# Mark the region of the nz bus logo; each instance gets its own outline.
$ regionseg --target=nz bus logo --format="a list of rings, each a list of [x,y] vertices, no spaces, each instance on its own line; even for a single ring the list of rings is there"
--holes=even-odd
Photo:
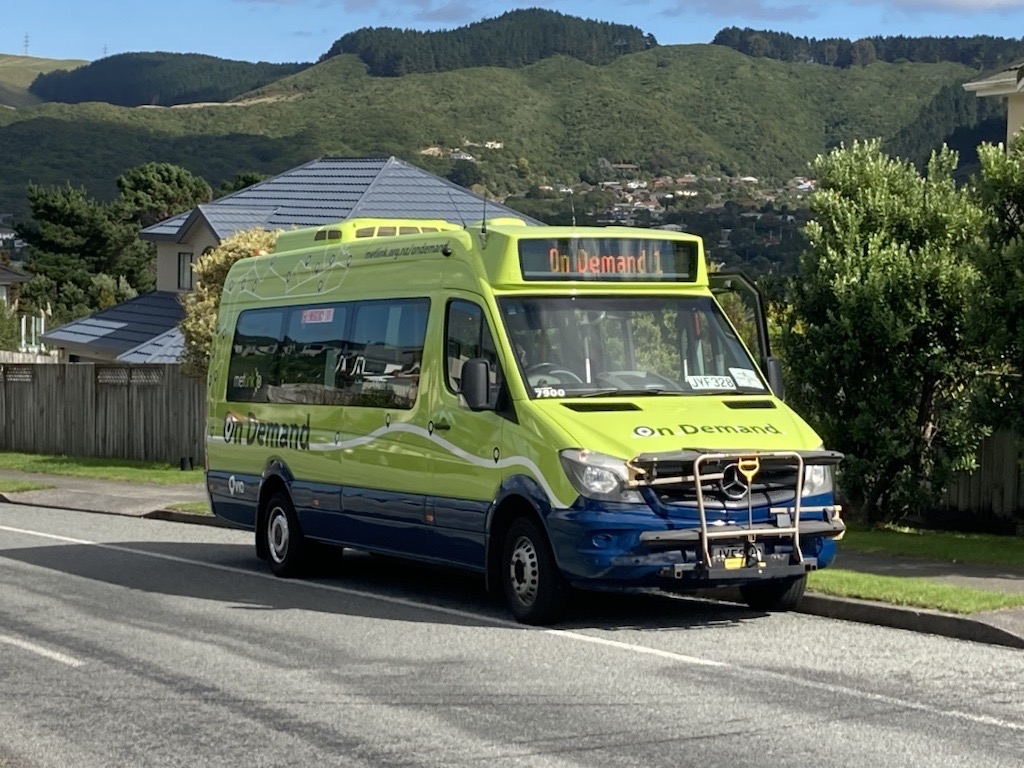
[[[235,475],[231,475],[228,479],[227,484],[228,491],[231,496],[240,495],[244,495],[245,491],[245,486],[244,481],[236,479]]]

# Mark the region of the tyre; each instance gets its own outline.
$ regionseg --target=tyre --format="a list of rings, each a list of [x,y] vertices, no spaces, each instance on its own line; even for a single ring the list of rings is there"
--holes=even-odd
[[[558,620],[563,614],[568,601],[569,589],[558,568],[546,536],[542,529],[529,518],[521,517],[513,521],[505,536],[501,569],[501,580],[509,609],[516,620],[522,623],[534,625],[550,624]]]
[[[804,594],[807,582],[806,574],[801,576],[778,579],[744,585],[739,588],[743,599],[749,607],[755,610],[773,612],[783,612],[795,609],[798,605]]]
[[[287,578],[303,575],[308,565],[309,546],[303,535],[293,506],[287,494],[282,491],[275,491],[267,501],[267,510],[261,530],[258,535],[262,536],[267,549],[267,558],[274,575]]]

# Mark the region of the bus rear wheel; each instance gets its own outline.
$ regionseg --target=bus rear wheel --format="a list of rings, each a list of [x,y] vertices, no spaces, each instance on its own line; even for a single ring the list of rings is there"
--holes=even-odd
[[[755,610],[774,612],[783,612],[795,609],[801,601],[806,588],[807,575],[754,583],[740,586],[740,593],[743,599],[749,607]]]
[[[563,615],[568,601],[569,589],[559,570],[545,534],[532,519],[521,517],[513,521],[505,536],[501,569],[501,578],[506,601],[515,619],[523,624],[540,625],[553,623]]]
[[[261,532],[260,533],[267,548],[267,558],[274,575],[287,578],[303,575],[307,566],[309,548],[301,530],[293,505],[286,493],[276,490],[268,499]]]

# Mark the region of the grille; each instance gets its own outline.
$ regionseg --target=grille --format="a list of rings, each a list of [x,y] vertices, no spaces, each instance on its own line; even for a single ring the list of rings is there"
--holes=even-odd
[[[792,463],[778,464],[763,464],[751,485],[749,502],[745,494],[740,498],[733,498],[724,490],[721,476],[734,461],[707,462],[701,466],[701,486],[705,506],[709,509],[736,510],[747,510],[748,503],[755,507],[786,505],[796,499],[797,469]],[[698,507],[697,483],[692,477],[673,484],[659,485],[657,489],[660,501],[668,506]],[[738,490],[733,486],[733,497]]]
[[[798,465],[792,458],[778,459],[762,459],[751,487],[750,500],[746,494],[746,483],[738,469],[739,457],[725,457],[700,463],[699,488],[707,509],[732,510],[746,509],[750,505],[756,507],[777,506],[793,502],[797,496]],[[651,480],[659,501],[668,506],[695,508],[697,504],[697,479],[693,473],[694,462],[688,458],[681,461],[661,461],[646,465],[647,479]]]

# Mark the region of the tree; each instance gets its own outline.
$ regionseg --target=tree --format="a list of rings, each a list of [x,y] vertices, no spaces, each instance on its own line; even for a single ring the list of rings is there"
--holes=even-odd
[[[876,60],[876,53],[873,43],[868,39],[860,39],[853,43],[851,50],[852,59],[853,63],[862,66],[866,66],[872,63]]]
[[[193,268],[195,276],[194,289],[183,298],[185,315],[179,325],[184,338],[184,348],[182,358],[182,369],[188,375],[205,380],[217,321],[217,315],[224,284],[231,266],[240,259],[273,251],[279,232],[259,229],[238,232],[221,242],[219,246],[201,256]]]
[[[173,164],[151,162],[132,168],[117,178],[116,182],[123,202],[138,222],[144,228],[212,200],[212,191],[207,183],[184,168]]]
[[[483,182],[483,175],[476,163],[468,160],[456,160],[453,164],[452,169],[447,176],[448,180],[458,185],[468,189]]]
[[[933,154],[923,178],[911,163],[884,156],[877,140],[836,149],[812,163],[820,186],[809,202],[817,218],[805,227],[810,247],[801,257],[799,277],[793,283],[792,314],[780,337],[793,384],[788,390],[829,446],[847,454],[840,484],[849,501],[872,522],[895,519],[933,504],[955,471],[973,466],[976,447],[986,429],[972,418],[971,401],[984,367],[981,350],[969,333],[972,306],[983,299],[981,278],[970,258],[984,228],[985,216],[968,191],[956,187],[953,176],[958,157],[946,148]]]
[[[105,205],[89,197],[83,188],[69,186],[49,188],[29,184],[27,192],[32,219],[15,224],[16,232],[31,246],[27,267],[35,278],[24,286],[25,309],[40,310],[50,305],[55,315],[68,320],[87,314],[98,307],[89,303],[89,297],[98,296],[92,289],[94,276],[107,275],[113,279],[124,278],[131,291],[148,290],[153,286],[152,249],[138,239],[138,224],[126,218],[120,203]]]
[[[978,252],[977,262],[991,298],[980,314],[983,338],[987,341],[994,370],[999,376],[992,380],[994,389],[989,399],[992,406],[991,418],[1001,426],[1024,430],[1024,308],[1024,138],[1019,132],[1006,153],[1002,145],[983,144],[978,149],[981,171],[976,183],[980,203],[991,216],[989,240]]]
[[[236,174],[232,179],[224,181],[212,194],[215,199],[220,198],[249,187],[262,181],[268,178],[268,175],[257,172],[242,172]]]

